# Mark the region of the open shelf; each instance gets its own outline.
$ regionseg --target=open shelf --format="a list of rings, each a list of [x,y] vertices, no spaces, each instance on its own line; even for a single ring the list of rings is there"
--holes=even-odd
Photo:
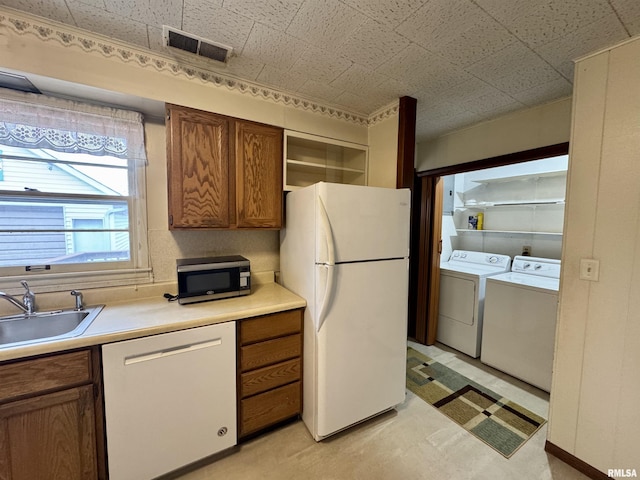
[[[367,185],[367,175],[368,151],[366,146],[298,132],[285,131],[284,189],[289,191],[322,181],[358,185]]]
[[[361,169],[357,169],[340,166],[328,165],[314,163],[287,159],[287,165],[293,169],[310,170],[310,171],[317,170],[330,170],[360,174],[366,174],[365,170]]]

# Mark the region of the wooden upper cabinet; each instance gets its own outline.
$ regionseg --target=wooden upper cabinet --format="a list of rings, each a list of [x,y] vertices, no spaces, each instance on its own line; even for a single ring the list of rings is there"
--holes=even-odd
[[[282,224],[282,173],[283,129],[174,105],[167,105],[167,161],[169,217],[169,229],[214,228],[280,228]]]
[[[280,128],[238,120],[235,121],[235,153],[237,184],[236,200],[237,226],[241,228],[280,228],[282,224],[282,174],[283,130]]]
[[[230,123],[229,118],[178,106],[167,106],[168,137],[167,166],[170,228],[229,227],[232,223],[230,203],[232,165],[229,153],[229,141]]]

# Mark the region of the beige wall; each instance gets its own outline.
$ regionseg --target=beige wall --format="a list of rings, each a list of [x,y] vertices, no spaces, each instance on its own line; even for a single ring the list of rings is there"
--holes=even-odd
[[[577,62],[566,215],[558,330],[550,410],[549,441],[606,473],[609,468],[640,468],[640,317],[640,180],[640,38]],[[594,258],[600,261],[600,274],[598,283],[579,279],[580,258]]]
[[[0,17],[0,68],[42,76],[79,85],[72,93],[79,95],[92,89],[106,90],[105,101],[124,99],[135,108],[147,104],[139,99],[149,99],[157,106],[165,102],[178,104],[274,125],[294,130],[366,145],[369,141],[369,128],[365,119],[349,118],[318,112],[307,106],[278,102],[264,96],[262,92],[243,91],[175,72],[155,68],[149,64],[142,65],[134,59],[126,61],[116,55],[85,49],[76,42],[65,44],[55,35],[46,39],[39,38],[39,33],[27,30],[19,31]],[[149,164],[147,170],[148,227],[149,234],[150,256],[155,282],[175,282],[175,259],[183,257],[239,253],[251,259],[253,271],[275,271],[279,269],[279,233],[275,231],[192,231],[169,232],[167,218],[165,130],[162,117],[147,117],[145,130]],[[372,125],[376,132],[376,140],[369,150],[373,163],[370,173],[374,184],[395,186],[397,114]],[[118,47],[115,41],[78,31],[77,35]],[[4,10],[15,17],[23,18],[31,25],[40,24],[37,18]],[[42,20],[41,25],[62,31],[69,28]],[[132,46],[121,44],[128,51],[147,53]]]
[[[419,143],[417,149],[416,170],[422,171],[469,162],[561,143],[569,141],[571,118],[571,97],[554,102],[519,111],[448,134],[426,142]]]
[[[369,130],[369,159],[368,184],[374,186],[390,188],[396,188],[397,163],[398,121],[398,115],[394,114],[370,127]]]

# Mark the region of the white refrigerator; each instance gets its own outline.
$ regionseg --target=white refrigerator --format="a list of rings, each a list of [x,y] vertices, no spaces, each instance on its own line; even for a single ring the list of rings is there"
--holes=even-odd
[[[402,403],[405,397],[409,246],[410,191],[327,183],[322,182],[288,193],[286,200],[286,223],[280,238],[280,281],[287,288],[306,299],[304,322],[303,389],[303,420],[316,441],[320,440]]]

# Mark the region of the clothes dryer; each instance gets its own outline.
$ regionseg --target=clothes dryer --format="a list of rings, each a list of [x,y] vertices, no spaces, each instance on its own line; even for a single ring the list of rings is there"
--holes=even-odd
[[[440,263],[440,286],[439,309],[437,332],[437,341],[475,358],[480,355],[486,278],[509,271],[511,261],[510,256],[483,252],[455,250],[447,261]]]
[[[487,280],[486,289],[481,362],[496,368],[548,392],[551,387],[552,369],[555,343],[559,282],[561,264],[560,260],[535,257],[515,256],[511,272],[495,276]]]

